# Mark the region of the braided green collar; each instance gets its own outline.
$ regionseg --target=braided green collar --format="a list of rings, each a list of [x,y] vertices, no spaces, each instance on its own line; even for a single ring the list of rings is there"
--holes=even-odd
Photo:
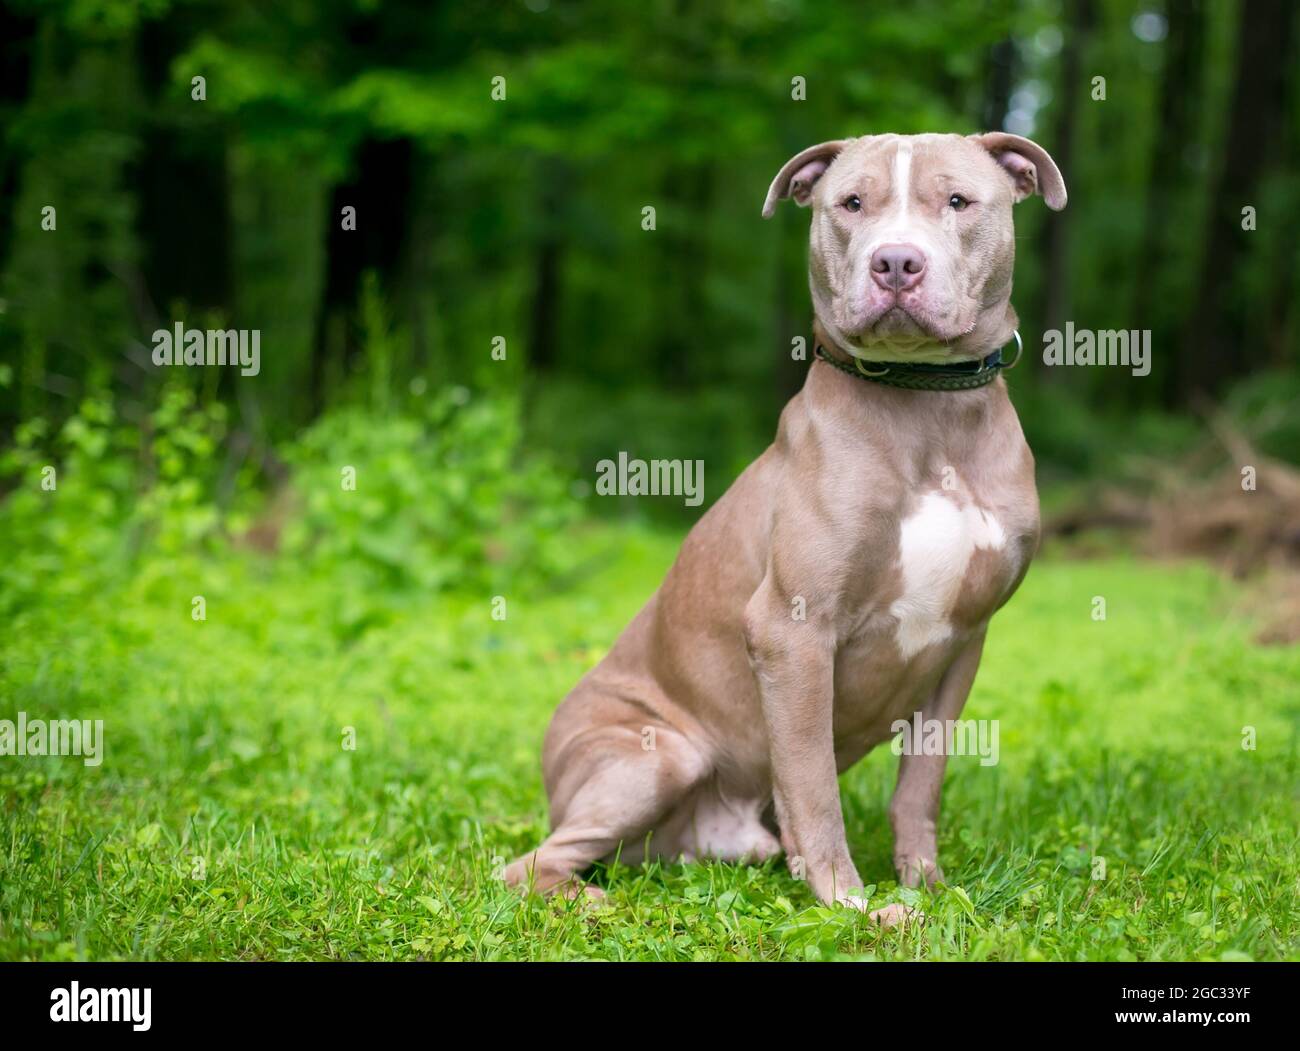
[[[948,364],[884,362],[870,362],[854,357],[851,365],[830,356],[819,341],[815,348],[816,357],[843,372],[861,379],[904,389],[946,391],[977,389],[993,381],[1002,370],[1013,368],[1018,362],[1023,348],[1018,331],[1014,333],[1017,346],[1016,357],[1009,362],[1003,361],[1001,348],[981,360]]]

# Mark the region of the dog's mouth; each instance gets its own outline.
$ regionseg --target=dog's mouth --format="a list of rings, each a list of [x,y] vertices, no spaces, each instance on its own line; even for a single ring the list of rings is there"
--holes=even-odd
[[[947,303],[939,310],[914,292],[905,292],[901,295],[838,296],[833,299],[827,312],[838,328],[833,334],[849,352],[867,360],[918,361],[947,361],[962,350],[962,340],[976,328],[980,315],[979,309],[951,309]]]
[[[937,339],[938,335],[923,314],[919,316],[898,302],[887,308],[867,330],[872,341],[885,342],[906,342],[921,339]]]
[[[904,352],[951,343],[966,333],[962,331],[953,331],[951,326],[942,323],[927,311],[915,306],[895,302],[885,306],[859,330],[854,341],[863,351],[887,349]]]
[[[945,342],[944,334],[927,313],[900,303],[894,303],[886,306],[858,332],[854,341],[860,349],[869,353],[888,350],[901,355]]]

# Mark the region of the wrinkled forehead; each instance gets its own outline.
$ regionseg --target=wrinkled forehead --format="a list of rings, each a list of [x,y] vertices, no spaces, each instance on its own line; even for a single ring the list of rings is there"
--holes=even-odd
[[[830,167],[824,180],[832,199],[852,192],[872,194],[878,201],[885,196],[896,197],[900,185],[906,184],[910,195],[920,194],[935,186],[979,192],[989,198],[1004,193],[1010,200],[1010,183],[997,164],[983,148],[963,136],[952,134],[894,135],[890,134],[857,138],[843,149]]]

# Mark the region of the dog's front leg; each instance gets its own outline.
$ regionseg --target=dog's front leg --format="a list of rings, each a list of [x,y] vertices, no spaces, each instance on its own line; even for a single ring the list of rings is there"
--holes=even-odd
[[[901,755],[898,780],[889,807],[889,815],[894,834],[894,862],[900,883],[905,886],[933,885],[944,878],[937,859],[937,826],[947,754],[917,754]],[[945,722],[959,717],[972,686],[980,660],[984,638],[982,633],[969,641],[947,670],[922,710],[923,719]]]
[[[750,659],[759,685],[763,715],[768,735],[776,812],[792,873],[805,876],[817,898],[826,903],[839,903],[862,908],[861,881],[849,855],[840,800],[833,740],[833,674],[835,641],[829,629],[812,617],[797,619],[791,615],[793,600],[779,594],[769,575],[745,609],[745,637]]]

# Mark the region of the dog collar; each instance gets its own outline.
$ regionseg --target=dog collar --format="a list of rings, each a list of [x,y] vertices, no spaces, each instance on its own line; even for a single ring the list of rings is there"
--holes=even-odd
[[[815,348],[816,357],[847,374],[868,381],[905,389],[947,391],[976,389],[993,381],[1001,371],[1015,367],[1024,349],[1021,338],[1017,330],[1013,333],[1017,348],[1016,356],[1009,363],[1003,360],[1001,347],[981,360],[948,364],[884,362],[871,362],[854,357],[851,365],[829,355],[819,341]]]

